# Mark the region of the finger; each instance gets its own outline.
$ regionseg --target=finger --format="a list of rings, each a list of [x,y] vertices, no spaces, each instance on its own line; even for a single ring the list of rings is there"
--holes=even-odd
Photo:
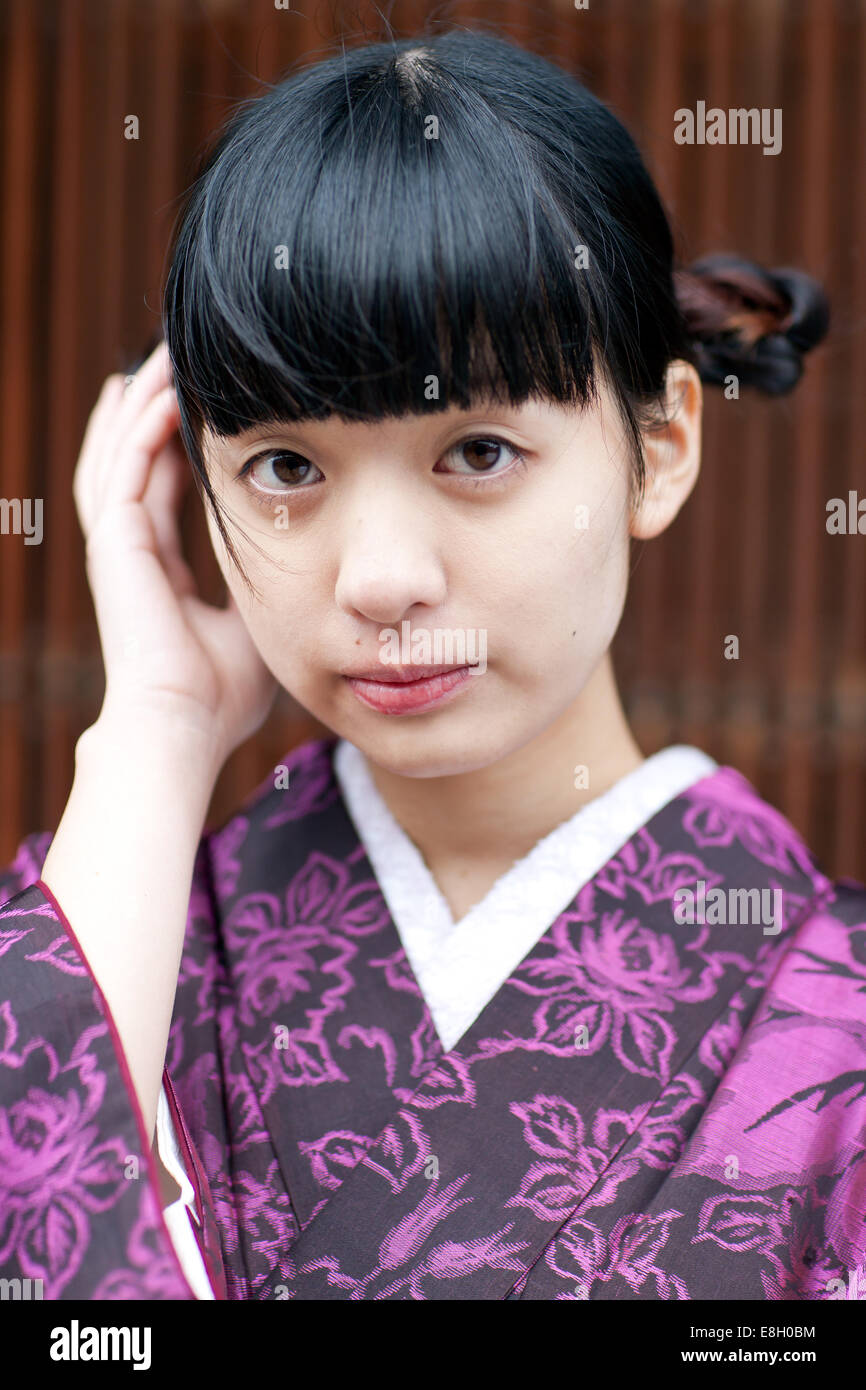
[[[160,452],[153,464],[143,499],[152,521],[164,567],[176,594],[194,593],[198,590],[193,575],[183,555],[180,525],[181,505],[189,484],[189,466],[185,457],[170,444]]]
[[[167,507],[176,513],[187,492],[191,481],[190,474],[190,466],[184,452],[177,445],[178,441],[172,439],[167,446],[162,449],[155,459],[145,494],[144,502],[157,508]]]
[[[176,397],[173,388],[168,387],[151,399],[131,426],[109,465],[98,507],[99,512],[114,506],[143,500],[154,461],[176,432],[179,417]]]
[[[170,362],[167,345],[162,339],[137,370],[125,377],[125,397],[131,401],[137,396],[145,395],[152,387],[154,383],[163,384],[168,380]]]
[[[104,381],[98,397],[90,413],[80,448],[73,479],[73,495],[80,522],[85,535],[92,521],[96,483],[102,456],[102,449],[114,408],[122,393],[123,387],[123,377],[119,374],[111,374]]]
[[[141,412],[154,397],[170,385],[170,362],[165,342],[159,344],[115,402],[113,415],[104,437],[102,457],[99,465],[96,492],[101,495],[114,457]]]

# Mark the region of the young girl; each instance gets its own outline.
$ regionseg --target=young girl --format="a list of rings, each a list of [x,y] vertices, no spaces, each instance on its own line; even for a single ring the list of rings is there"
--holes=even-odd
[[[670,227],[632,139],[602,103],[556,65],[493,36],[458,32],[363,47],[302,70],[238,111],[189,196],[174,245],[164,301],[164,339],[128,389],[111,375],[90,418],[74,483],[108,679],[103,708],[77,745],[74,784],[57,833],[29,836],[3,880],[0,1090],[0,1270],[43,1282],[46,1299],[823,1299],[848,1296],[866,1260],[866,897],[861,886],[828,882],[793,828],[733,770],[686,746],[643,757],[623,714],[608,653],[626,600],[630,540],[660,534],[689,496],[700,466],[701,380],[786,392],[828,324],[823,294],[808,277],[720,257],[673,274]],[[220,831],[202,834],[212,788],[226,757],[263,722],[279,684],[334,733],[294,751]],[[224,611],[204,605],[180,552],[176,516],[188,455],[207,505],[210,531],[230,596]]]

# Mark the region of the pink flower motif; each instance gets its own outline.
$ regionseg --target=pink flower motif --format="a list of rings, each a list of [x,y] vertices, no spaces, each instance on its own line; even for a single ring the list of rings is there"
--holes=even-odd
[[[711,1241],[723,1249],[737,1253],[755,1249],[769,1251],[782,1241],[790,1219],[786,1205],[760,1193],[738,1193],[726,1192],[704,1202],[700,1212],[698,1231],[693,1242]]]
[[[505,1205],[527,1207],[541,1221],[564,1220],[591,1191],[594,1205],[605,1206],[614,1200],[618,1186],[640,1167],[640,1159],[634,1155],[624,1158],[615,1168],[609,1166],[611,1158],[638,1124],[643,1113],[601,1109],[596,1113],[592,1128],[592,1144],[586,1142],[584,1123],[576,1107],[562,1097],[539,1095],[529,1104],[511,1104],[510,1109],[524,1123],[524,1141],[545,1161],[532,1164],[523,1179],[519,1190]],[[670,1120],[661,1116],[651,1138],[658,1144],[660,1128]]]
[[[582,1217],[575,1217],[567,1223],[562,1232],[548,1247],[545,1256],[548,1266],[565,1280],[582,1284],[591,1279],[605,1264],[607,1244],[604,1236],[597,1226]]]
[[[428,1010],[425,1009],[411,1036],[411,1052],[412,1058],[411,1075],[417,1077],[423,1076],[443,1055],[444,1049]],[[395,1093],[401,1101],[411,1100],[411,1093],[398,1088]]]
[[[302,1087],[337,1081],[345,1083],[348,1079],[334,1058],[327,1041],[321,1030],[321,1023],[317,1021],[312,1028],[294,1029],[258,1044],[243,1044],[243,1051],[249,1077],[257,1089],[260,1101],[263,1105],[283,1086]]]
[[[412,971],[404,951],[402,947],[390,956],[370,960],[371,967],[382,968],[388,987],[394,990],[409,993],[421,999],[421,991]]]
[[[26,937],[33,929],[32,924],[18,929],[13,928],[0,931],[0,958]],[[25,920],[32,918],[32,914],[28,912],[20,914]],[[7,912],[5,920],[10,920],[14,914]]]
[[[413,1094],[409,1103],[419,1109],[433,1109],[450,1102],[474,1106],[476,1098],[476,1089],[467,1063],[456,1051],[452,1051],[434,1066],[424,1077],[419,1087]]]
[[[384,1177],[394,1193],[402,1192],[413,1177],[423,1170],[431,1158],[430,1141],[419,1117],[410,1111],[400,1110],[394,1120],[388,1124],[371,1149],[362,1159],[363,1165]]]
[[[561,1096],[535,1096],[533,1101],[525,1104],[513,1103],[509,1107],[512,1113],[523,1121],[524,1129],[524,1139],[534,1152],[543,1157],[578,1157],[583,1146],[584,1130],[583,1121],[576,1107]]]
[[[473,1198],[456,1196],[469,1180],[470,1174],[465,1174],[450,1183],[439,1193],[434,1186],[398,1224],[391,1228],[379,1248],[379,1266],[381,1270],[395,1269],[416,1255],[435,1228],[461,1206],[471,1202]]]
[[[329,1254],[306,1263],[298,1272],[303,1275],[316,1271],[326,1271],[328,1284],[348,1290],[352,1300],[406,1298],[426,1300],[425,1281],[460,1279],[488,1268],[508,1270],[518,1274],[524,1270],[525,1262],[519,1255],[526,1247],[526,1241],[508,1242],[504,1239],[513,1229],[513,1222],[496,1231],[466,1242],[443,1240],[415,1265],[408,1264],[417,1254],[432,1230],[468,1199],[452,1200],[465,1179],[459,1179],[439,1197],[430,1194],[398,1227],[393,1228],[380,1249],[381,1263],[362,1278],[355,1278],[343,1272],[338,1256]]]
[[[341,932],[349,938],[365,937],[382,931],[390,922],[388,910],[377,883],[372,880],[366,880],[348,890],[341,901],[339,923]]]
[[[634,890],[648,903],[670,900],[679,887],[693,885],[702,878],[709,888],[722,882],[721,876],[712,872],[695,856],[678,852],[661,855],[659,846],[644,828],[601,870],[595,882],[598,888],[617,898],[624,899],[628,889]]]
[[[705,1094],[701,1085],[692,1075],[684,1072],[677,1076],[663,1095],[639,1121],[639,1140],[630,1156],[639,1164],[644,1163],[663,1171],[671,1168],[678,1159],[686,1141],[687,1129],[683,1122],[686,1116],[696,1107],[702,1108],[705,1102]],[[632,1127],[638,1128],[633,1116]]]
[[[276,896],[264,892],[245,895],[234,904],[225,924],[225,938],[231,950],[237,953],[236,976],[241,1021],[250,1026],[261,1014],[269,1017],[300,993],[309,996],[308,1018],[325,1017],[334,1011],[352,986],[353,978],[347,967],[358,950],[339,930],[344,908],[356,893],[349,885],[346,867],[320,853],[313,853],[289,884],[285,898],[285,915]]]
[[[359,1043],[370,1050],[379,1049],[383,1060],[386,1083],[389,1088],[393,1088],[393,1081],[398,1063],[398,1053],[394,1038],[384,1028],[372,1027],[367,1028],[360,1025],[350,1025],[340,1030],[337,1040],[338,1047],[349,1048],[355,1043]]]
[[[225,977],[225,966],[209,930],[205,938],[208,948],[206,952],[201,952],[201,941],[191,941],[188,929],[180,965],[178,980],[179,986],[197,980],[195,999],[197,1011],[190,1021],[195,1028],[214,1017],[219,988]]]
[[[372,1143],[371,1139],[349,1130],[332,1130],[312,1143],[301,1142],[298,1148],[310,1160],[312,1175],[320,1185],[331,1190],[339,1188],[346,1174],[354,1168]]]
[[[126,1267],[113,1271],[101,1280],[94,1291],[93,1298],[100,1301],[135,1301],[150,1300],[159,1296],[152,1287],[152,1279],[147,1272]]]
[[[264,1182],[245,1171],[236,1172],[232,1180],[233,1197],[237,1214],[252,1250],[262,1255],[274,1267],[278,1262],[277,1258],[298,1234],[297,1223],[275,1159],[268,1167]]]
[[[712,958],[696,957],[704,963],[695,981],[692,966],[681,966],[673,938],[644,927],[638,919],[625,919],[620,909],[603,915],[600,923],[582,923],[577,948],[570,940],[571,917],[565,912],[550,933],[554,953],[543,959],[531,958],[519,967],[511,982],[526,992],[553,996],[535,1013],[536,1038],[553,1051],[575,1053],[578,1028],[586,1026],[588,1045],[581,1048],[584,1056],[598,1051],[610,1037],[614,1053],[626,1070],[667,1082],[676,1034],[664,1015],[673,1013],[679,1004],[696,1002],[712,997],[722,966]]]
[[[688,1298],[687,1290],[681,1280],[668,1275],[657,1265],[657,1257],[667,1242],[672,1222],[683,1217],[679,1211],[669,1209],[655,1216],[644,1214],[628,1214],[617,1221],[608,1239],[608,1251],[609,1265],[603,1277],[608,1280],[618,1275],[623,1278],[634,1292],[638,1292],[649,1277],[653,1276],[657,1293],[666,1298],[671,1288],[682,1298]]]
[[[576,1185],[570,1164],[552,1163],[534,1163],[525,1174],[518,1192],[505,1203],[506,1207],[526,1207],[542,1222],[561,1221],[574,1211],[580,1200],[595,1180],[596,1172],[591,1169],[585,1170],[582,1190]]]
[[[496,1232],[469,1242],[446,1241],[434,1247],[413,1272],[413,1283],[428,1275],[438,1279],[460,1278],[487,1268],[507,1269],[519,1273],[525,1268],[517,1256],[526,1245],[525,1241],[514,1243],[505,1243],[503,1237],[510,1233],[513,1222]]]
[[[82,1097],[70,1075],[70,1088],[65,1097],[31,1086],[14,1105],[0,1111],[0,1266],[16,1251],[25,1277],[43,1278],[47,1297],[56,1298],[78,1270],[89,1239],[89,1215],[104,1212],[116,1205],[125,1189],[126,1144],[119,1138],[97,1144],[99,1127],[92,1122],[100,1107],[105,1083],[104,1073],[82,1067],[80,1077],[87,1087]]]
[[[770,1269],[761,1269],[761,1281],[765,1299],[777,1301],[787,1300],[830,1301],[839,1298],[850,1298],[849,1271],[827,1255],[819,1254],[813,1265],[806,1265],[800,1252],[799,1256],[791,1259],[790,1268],[782,1261],[774,1260]]]
[[[597,1280],[605,1284],[620,1277],[635,1294],[642,1289],[648,1278],[652,1277],[656,1297],[688,1299],[688,1289],[681,1279],[669,1274],[658,1265],[657,1258],[667,1242],[672,1222],[683,1217],[676,1209],[669,1209],[655,1216],[639,1213],[630,1213],[617,1220],[607,1239],[595,1225],[579,1217],[569,1221],[547,1252],[546,1259],[550,1268],[578,1290],[572,1295],[579,1298],[591,1297],[591,1285]]]
[[[829,887],[829,882],[816,869],[806,847],[792,826],[777,810],[758,798],[748,781],[732,768],[724,767],[686,790],[683,795],[690,806],[684,817],[683,827],[698,846],[703,848],[728,846],[737,840],[758,860],[782,873],[804,872],[818,885]]]

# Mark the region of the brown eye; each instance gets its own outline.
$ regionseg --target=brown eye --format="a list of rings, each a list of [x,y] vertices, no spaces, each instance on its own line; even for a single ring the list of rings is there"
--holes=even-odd
[[[315,465],[295,454],[288,452],[274,452],[261,456],[253,461],[247,470],[254,486],[260,491],[271,492],[281,492],[296,489],[315,480],[315,474],[321,475]]]
[[[455,461],[458,466],[445,470],[466,475],[493,474],[497,475],[510,472],[515,460],[519,462],[521,457],[517,450],[503,439],[484,436],[467,439],[453,446],[445,457]]]
[[[494,466],[499,460],[501,446],[498,442],[491,440],[473,440],[462,446],[463,456],[473,469],[485,470]]]

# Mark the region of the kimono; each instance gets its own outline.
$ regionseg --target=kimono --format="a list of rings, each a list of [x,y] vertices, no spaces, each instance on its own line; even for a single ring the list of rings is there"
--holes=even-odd
[[[452,1047],[443,1045],[335,776],[333,739],[298,748],[286,758],[290,791],[267,780],[224,827],[203,835],[197,855],[163,1085],[195,1203],[195,1234],[215,1297],[228,1299],[825,1300],[866,1293],[866,889],[851,880],[830,882],[790,824],[732,768],[718,767],[661,805],[574,894]],[[0,888],[0,1276],[43,1280],[45,1299],[193,1299],[165,1222],[149,1143],[111,1013],[61,908],[39,877],[51,835],[28,835]]]

